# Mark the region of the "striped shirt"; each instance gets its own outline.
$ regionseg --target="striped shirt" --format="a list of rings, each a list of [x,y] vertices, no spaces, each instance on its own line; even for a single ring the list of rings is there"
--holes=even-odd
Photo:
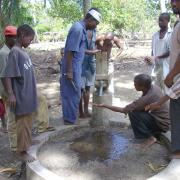
[[[180,77],[179,75],[177,80],[176,78],[176,82],[173,84],[173,86],[167,90],[166,95],[167,95],[172,99],[178,99],[180,96]]]

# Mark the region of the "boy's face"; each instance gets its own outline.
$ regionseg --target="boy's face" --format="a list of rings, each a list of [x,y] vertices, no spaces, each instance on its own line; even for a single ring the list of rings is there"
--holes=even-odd
[[[159,26],[160,28],[164,28],[168,27],[168,20],[165,18],[167,17],[161,16],[159,18]]]
[[[22,46],[25,48],[27,48],[31,43],[34,38],[34,35],[30,35],[32,36],[23,36],[22,39]]]
[[[142,91],[142,87],[141,86],[137,80],[134,80],[134,86],[137,92],[138,91]]]

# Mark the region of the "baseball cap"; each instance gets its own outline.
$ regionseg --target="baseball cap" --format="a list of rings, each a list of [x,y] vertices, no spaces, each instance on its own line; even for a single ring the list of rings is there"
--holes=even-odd
[[[8,35],[12,36],[16,36],[17,34],[17,28],[14,26],[6,26],[4,30],[4,35],[7,36]]]

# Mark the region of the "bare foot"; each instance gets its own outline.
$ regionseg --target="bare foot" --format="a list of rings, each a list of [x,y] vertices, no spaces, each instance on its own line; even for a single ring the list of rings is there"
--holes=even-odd
[[[40,141],[38,140],[32,140],[32,145],[36,145],[40,143]]]
[[[79,114],[79,118],[86,118],[85,114],[83,113],[81,114]]]
[[[87,117],[91,117],[91,114],[88,112],[86,112],[85,115]]]
[[[35,158],[30,155],[25,151],[21,152],[17,152],[17,156],[22,160],[26,162],[30,163],[36,160]]]
[[[154,137],[152,136],[149,138],[142,144],[141,145],[142,148],[148,148],[153,145],[153,144],[157,142],[157,139]]]
[[[180,151],[177,151],[175,152],[170,155],[170,159],[172,160],[173,159],[180,159]]]
[[[66,121],[64,121],[64,125],[75,125],[73,123]]]
[[[4,133],[8,133],[8,132],[6,128],[1,128],[1,131]]]

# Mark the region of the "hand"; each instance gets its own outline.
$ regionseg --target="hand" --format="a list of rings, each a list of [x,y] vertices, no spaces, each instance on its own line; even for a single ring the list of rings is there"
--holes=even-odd
[[[102,104],[92,103],[93,106],[102,108],[103,106],[104,108],[104,104]]]
[[[73,73],[71,72],[67,72],[67,79],[69,80],[73,80]]]
[[[8,96],[8,100],[9,106],[13,109],[15,109],[16,105],[16,98],[13,93]]]
[[[149,65],[152,65],[153,63],[152,59],[150,58],[152,57],[145,57],[144,61]]]
[[[145,111],[151,111],[159,109],[161,107],[160,104],[159,105],[156,101],[155,103],[153,103],[149,105],[148,104],[145,108]]]
[[[100,49],[97,49],[93,50],[94,55],[95,54],[99,52],[101,52],[101,50]]]
[[[164,81],[165,85],[169,88],[173,85],[173,80],[174,78],[169,74],[168,74],[165,79]]]

